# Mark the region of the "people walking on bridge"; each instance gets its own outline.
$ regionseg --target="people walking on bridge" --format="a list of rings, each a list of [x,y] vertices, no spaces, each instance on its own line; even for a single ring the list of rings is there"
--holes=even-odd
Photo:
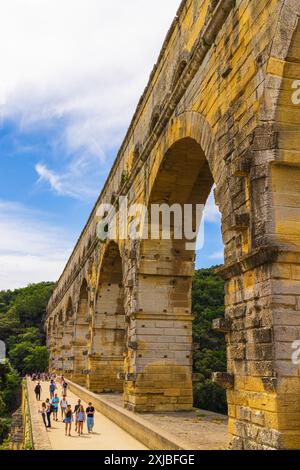
[[[39,412],[42,416],[43,421],[46,429],[47,429],[48,426],[47,425],[46,419],[47,415],[47,406],[45,402],[43,402],[41,407],[41,411],[40,409]]]
[[[56,421],[58,421],[58,408],[60,401],[58,396],[56,392],[55,395],[52,399],[51,403],[53,407],[53,419]]]
[[[40,399],[42,388],[40,382],[37,382],[39,383],[35,386],[34,390],[36,397],[37,401],[40,401]]]
[[[83,426],[86,420],[86,415],[84,409],[82,405],[80,405],[78,409],[76,414],[77,430],[79,436],[81,436],[83,433]]]
[[[92,404],[90,401],[86,410],[87,422],[87,426],[88,432],[89,434],[93,432],[94,423],[94,419],[95,409]]]
[[[51,428],[51,411],[52,413],[51,404],[49,398],[47,398],[46,401],[46,410],[47,424],[47,428]]]
[[[50,398],[52,399],[54,396],[56,388],[56,386],[53,379],[52,379],[50,383],[49,389],[50,393]]]
[[[65,412],[65,416],[64,420],[65,426],[65,435],[71,436],[71,429],[72,425],[73,417],[71,406],[69,404]]]
[[[79,431],[78,430],[77,413],[81,405],[81,400],[79,399],[77,404],[75,405],[73,414],[75,415],[75,432]]]
[[[65,414],[65,413],[68,406],[68,401],[67,403],[66,397],[64,394],[60,402],[61,412],[61,417],[63,421]]]

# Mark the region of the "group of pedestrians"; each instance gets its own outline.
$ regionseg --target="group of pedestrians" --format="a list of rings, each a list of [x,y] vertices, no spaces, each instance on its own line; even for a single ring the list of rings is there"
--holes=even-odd
[[[90,402],[85,410],[80,398],[72,411],[72,405],[68,402],[67,395],[68,385],[63,376],[60,377],[61,389],[61,397],[60,399],[57,392],[58,388],[55,381],[56,378],[53,375],[50,379],[49,392],[51,397],[41,404],[40,412],[46,429],[51,428],[51,415],[53,415],[53,420],[58,422],[59,407],[61,412],[61,419],[65,425],[65,436],[71,436],[72,427],[72,423],[75,422],[75,431],[80,437],[83,433],[84,424],[87,423],[87,430],[89,434],[93,432],[95,410],[91,402]],[[42,386],[39,380],[34,389],[37,401],[41,399]]]
[[[53,374],[36,372],[31,374],[31,380],[34,381],[49,381],[55,376],[51,375]]]

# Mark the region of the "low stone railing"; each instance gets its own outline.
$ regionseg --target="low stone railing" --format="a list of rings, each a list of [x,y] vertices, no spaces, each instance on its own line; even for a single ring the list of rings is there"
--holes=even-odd
[[[23,416],[24,438],[24,450],[52,450],[49,438],[38,409],[36,400],[34,396],[33,390],[30,389],[30,379],[26,378],[23,383],[22,410]]]
[[[33,442],[32,427],[30,413],[29,396],[27,384],[27,380],[25,378],[22,383],[22,405],[23,427],[23,445],[24,450],[33,450]]]

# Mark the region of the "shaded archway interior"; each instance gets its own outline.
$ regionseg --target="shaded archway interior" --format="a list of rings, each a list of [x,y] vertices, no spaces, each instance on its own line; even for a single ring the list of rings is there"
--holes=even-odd
[[[126,368],[128,373],[137,374],[142,369],[144,374],[138,375],[137,381],[125,381],[125,406],[136,411],[165,411],[190,410],[193,405],[192,366],[192,307],[191,303],[192,277],[194,270],[195,250],[187,245],[188,240],[184,237],[175,240],[174,234],[176,230],[175,219],[171,214],[171,239],[154,239],[150,237],[152,219],[149,217],[149,238],[141,243],[137,294],[138,311],[132,319],[128,328],[129,345],[133,343],[135,347],[130,349],[127,354]],[[201,147],[194,139],[186,138],[175,143],[165,154],[155,177],[149,199],[148,213],[151,214],[152,204],[180,205],[183,217],[185,205],[190,204],[193,208],[192,227],[195,232],[197,228],[195,206],[199,204],[205,205],[213,185],[213,178],[204,153]],[[161,217],[159,223],[160,236],[163,229]]]
[[[92,324],[91,339],[91,343],[89,355],[89,385],[91,390],[99,392],[104,391],[122,391],[122,381],[118,379],[117,375],[123,371],[123,355],[125,348],[125,323],[124,294],[122,262],[118,245],[114,242],[109,242],[106,248],[101,267],[98,286],[96,293],[95,306],[95,310]]]
[[[73,377],[76,381],[81,383],[85,383],[84,375],[86,374],[87,368],[88,341],[89,335],[89,295],[87,281],[84,279],[81,285],[75,325],[74,357],[74,362]]]

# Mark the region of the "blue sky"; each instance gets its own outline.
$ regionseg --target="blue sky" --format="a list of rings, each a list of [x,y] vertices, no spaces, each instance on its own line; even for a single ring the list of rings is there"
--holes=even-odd
[[[0,96],[0,289],[21,287],[33,282],[57,279],[82,229],[110,168],[160,49],[163,40],[179,5],[179,0],[135,0],[107,2],[99,0],[2,0],[0,8],[0,55],[1,59]],[[208,207],[205,228],[205,244],[197,258],[197,267],[221,263],[223,249],[220,231],[220,217],[211,198]]]

